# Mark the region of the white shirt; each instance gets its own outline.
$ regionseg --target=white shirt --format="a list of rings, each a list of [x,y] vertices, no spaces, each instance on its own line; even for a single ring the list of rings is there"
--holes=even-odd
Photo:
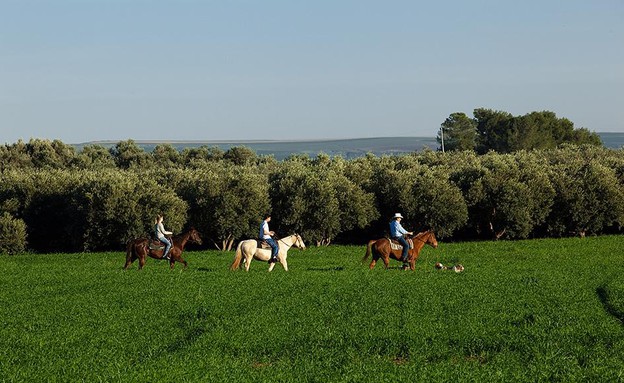
[[[260,232],[259,234],[260,238],[265,239],[271,238],[270,234],[266,234],[270,232],[268,222],[264,220],[260,227]]]

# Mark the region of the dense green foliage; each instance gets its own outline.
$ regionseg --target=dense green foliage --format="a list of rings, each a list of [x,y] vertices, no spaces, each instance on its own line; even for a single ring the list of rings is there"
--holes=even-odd
[[[22,219],[13,218],[8,212],[4,212],[0,217],[0,254],[4,253],[7,254],[17,254],[25,251],[27,243],[26,225]]]
[[[338,381],[353,382],[476,381],[499,382],[573,381],[616,382],[624,381],[624,287],[622,280],[621,236],[492,242],[440,243],[439,249],[424,247],[415,272],[401,272],[396,261],[388,271],[378,267],[371,272],[361,261],[364,246],[314,247],[289,253],[289,273],[279,267],[267,274],[267,264],[253,261],[250,273],[228,271],[233,252],[188,252],[189,269],[170,271],[165,263],[149,259],[145,269],[122,271],[124,253],[0,256],[0,380],[15,382],[56,381],[107,381],[322,382]],[[449,265],[462,262],[466,270],[460,274],[434,269],[436,260]]]
[[[225,152],[207,148],[178,152],[167,145],[160,145],[148,154],[131,141],[121,142],[109,151],[90,146],[78,154],[57,142],[33,140],[28,144],[19,143],[3,149],[5,162],[0,173],[0,214],[9,213],[11,222],[25,223],[29,249],[41,252],[66,251],[91,251],[120,249],[128,239],[150,233],[156,213],[164,213],[166,227],[176,233],[193,225],[203,234],[207,246],[228,250],[240,239],[255,237],[263,214],[270,211],[273,216],[272,228],[282,237],[298,231],[310,244],[361,243],[367,239],[384,235],[389,218],[397,211],[406,216],[405,224],[411,232],[433,228],[440,238],[457,240],[495,238],[515,239],[613,233],[620,233],[624,222],[624,151],[594,146],[565,146],[555,149],[478,155],[473,151],[421,152],[400,156],[366,156],[351,160],[321,154],[314,158],[302,155],[278,161],[271,157],[257,156],[247,148],[233,148]],[[25,243],[19,231],[12,230],[14,243]]]
[[[444,143],[444,150],[475,150],[479,153],[484,154],[491,150],[500,153],[508,153],[522,150],[545,149],[553,149],[563,144],[590,145],[602,146],[599,135],[584,128],[575,129],[573,123],[565,118],[558,118],[554,112],[547,111],[533,112],[520,116],[514,116],[507,112],[481,108],[476,108],[473,113],[474,117],[470,118],[464,113],[460,112],[452,113],[441,125],[437,138],[438,143]]]

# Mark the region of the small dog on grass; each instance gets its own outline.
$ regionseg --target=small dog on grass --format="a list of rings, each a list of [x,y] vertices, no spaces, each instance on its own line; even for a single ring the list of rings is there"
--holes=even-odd
[[[460,264],[455,265],[451,267],[445,266],[439,262],[438,261],[435,265],[435,268],[439,270],[449,270],[449,269],[454,271],[457,273],[463,272],[464,270],[464,266]]]

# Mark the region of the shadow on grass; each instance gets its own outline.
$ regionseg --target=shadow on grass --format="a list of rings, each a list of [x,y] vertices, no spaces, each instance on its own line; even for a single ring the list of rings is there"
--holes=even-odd
[[[168,353],[175,353],[180,350],[190,346],[198,340],[208,329],[211,319],[212,314],[209,308],[200,305],[195,311],[182,313],[178,319],[178,327],[183,330],[184,334],[181,338],[170,344],[165,348]]]
[[[605,286],[601,286],[596,289],[596,293],[605,311],[610,315],[619,320],[620,324],[624,327],[624,313],[619,310],[611,304],[608,291]]]
[[[201,305],[195,310],[181,313],[178,317],[177,326],[182,330],[183,335],[170,343],[154,349],[149,349],[141,351],[133,364],[140,365],[154,358],[154,356],[159,356],[163,354],[174,354],[193,345],[196,342],[211,328],[214,320],[210,309]]]

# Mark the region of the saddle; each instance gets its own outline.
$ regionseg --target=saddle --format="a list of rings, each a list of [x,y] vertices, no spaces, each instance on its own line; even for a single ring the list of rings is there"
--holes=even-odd
[[[166,247],[165,246],[160,240],[151,238],[148,242],[148,248],[151,250],[162,250]]]
[[[257,248],[260,249],[271,249],[271,246],[264,240],[256,239],[257,244]]]
[[[391,248],[394,250],[402,250],[403,248],[403,246],[396,240],[389,238],[388,238],[390,242]],[[413,249],[414,245],[413,244],[413,240],[410,238],[406,238],[406,242],[407,241],[409,245],[409,249]]]

